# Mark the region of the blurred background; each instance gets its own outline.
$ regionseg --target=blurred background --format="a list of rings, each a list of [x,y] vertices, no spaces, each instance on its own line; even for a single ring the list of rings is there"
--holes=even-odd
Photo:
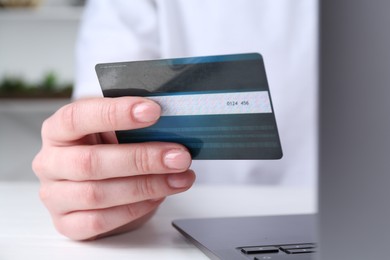
[[[0,0],[0,181],[37,180],[31,169],[31,161],[41,145],[40,130],[43,120],[69,101],[72,90],[74,77],[74,50],[78,27],[83,9],[84,1],[80,0]]]

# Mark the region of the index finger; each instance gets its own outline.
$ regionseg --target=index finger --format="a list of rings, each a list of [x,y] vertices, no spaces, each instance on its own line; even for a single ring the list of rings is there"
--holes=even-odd
[[[60,142],[69,142],[77,140],[89,134],[113,131],[118,130],[127,130],[146,127],[155,123],[161,115],[161,109],[159,105],[152,101],[141,97],[121,97],[119,98],[96,98],[80,100],[69,104],[61,108],[44,122],[42,129],[42,136],[49,141]]]

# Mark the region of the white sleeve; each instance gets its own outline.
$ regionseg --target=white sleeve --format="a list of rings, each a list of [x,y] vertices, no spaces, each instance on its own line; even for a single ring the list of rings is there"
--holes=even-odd
[[[80,98],[90,96],[100,96],[102,95],[95,71],[95,67],[96,63],[127,61],[143,59],[154,59],[160,57],[159,52],[157,20],[157,14],[156,5],[153,0],[115,0],[111,1],[103,0],[91,0],[87,2],[81,23],[76,48],[76,57],[75,88],[73,94],[73,98]]]

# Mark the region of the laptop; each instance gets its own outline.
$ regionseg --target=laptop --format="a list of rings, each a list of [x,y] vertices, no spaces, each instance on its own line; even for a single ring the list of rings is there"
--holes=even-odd
[[[319,4],[320,20],[320,39],[319,152],[319,213],[315,215],[299,215],[175,220],[172,225],[212,259],[370,259],[389,259],[390,229],[390,47],[390,17],[387,12],[390,8],[390,1],[354,0],[325,0]]]

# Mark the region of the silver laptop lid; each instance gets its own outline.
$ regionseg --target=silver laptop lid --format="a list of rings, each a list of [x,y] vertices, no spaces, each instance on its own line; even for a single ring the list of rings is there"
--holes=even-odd
[[[390,14],[390,1],[356,0],[325,0],[320,5],[321,18],[320,53],[320,194],[320,259],[389,259],[390,231]]]

